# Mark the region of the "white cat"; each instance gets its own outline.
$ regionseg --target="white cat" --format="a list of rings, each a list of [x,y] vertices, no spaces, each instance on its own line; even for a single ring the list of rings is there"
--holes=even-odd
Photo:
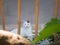
[[[20,35],[24,37],[26,37],[31,40],[32,40],[32,36],[33,38],[32,34],[33,36],[32,31],[32,27],[30,22],[28,21],[24,21],[21,27]],[[17,30],[19,29],[15,28],[17,29],[14,29],[10,32],[16,33],[17,35]]]

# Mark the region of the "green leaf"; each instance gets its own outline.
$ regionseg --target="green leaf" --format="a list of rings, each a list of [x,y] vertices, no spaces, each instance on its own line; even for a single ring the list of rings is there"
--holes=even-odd
[[[47,38],[48,37],[53,34],[53,33],[58,32],[60,31],[60,20],[54,18],[52,19],[51,20],[51,21],[47,23],[44,29],[40,32],[38,37],[36,39],[35,37],[34,43],[36,43],[42,40],[43,39]]]

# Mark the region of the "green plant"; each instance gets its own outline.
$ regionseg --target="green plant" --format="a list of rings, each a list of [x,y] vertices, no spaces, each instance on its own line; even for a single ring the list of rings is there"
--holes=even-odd
[[[40,32],[37,38],[35,38],[34,43],[36,43],[42,40],[43,39],[44,39],[50,36],[54,33],[56,32],[60,32],[60,20],[55,18],[52,18],[51,21],[46,24],[44,29]]]

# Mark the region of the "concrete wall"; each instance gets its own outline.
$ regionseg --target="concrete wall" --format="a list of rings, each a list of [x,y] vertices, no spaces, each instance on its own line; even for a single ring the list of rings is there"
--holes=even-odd
[[[56,1],[54,0],[39,0],[39,24],[44,24],[49,21],[53,16],[54,18],[55,13],[55,9]],[[5,14],[5,23],[6,25],[11,24],[17,24],[17,14],[18,16],[17,12],[18,14],[17,9],[18,4],[17,6],[17,0],[4,0],[4,4]],[[22,5],[21,9],[22,11],[22,15],[21,20],[28,20],[32,22],[32,24],[35,24],[35,0],[22,0]],[[0,25],[1,23],[1,10],[0,12]],[[60,17],[60,5],[59,6],[59,19]],[[60,0],[59,1],[59,5],[60,3],[60,1]]]

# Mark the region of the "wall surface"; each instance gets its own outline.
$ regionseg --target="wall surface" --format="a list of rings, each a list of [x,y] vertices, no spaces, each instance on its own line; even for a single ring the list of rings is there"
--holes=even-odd
[[[54,18],[55,12],[56,1],[54,0],[39,0],[39,24],[44,24],[49,21],[53,16]],[[4,4],[5,14],[5,23],[6,25],[11,24],[17,24],[17,16],[18,18],[17,14],[18,16],[17,12],[18,14],[17,10],[18,12],[17,8],[18,4],[17,5],[17,0],[4,0]],[[22,14],[21,20],[28,20],[32,22],[32,24],[35,24],[35,0],[22,0],[22,5],[21,10],[22,12],[21,16]],[[2,19],[1,14],[1,10],[0,13],[0,25],[2,23],[1,20]],[[60,17],[60,4],[59,6],[59,19]],[[59,0],[59,4],[60,2],[60,0]]]

